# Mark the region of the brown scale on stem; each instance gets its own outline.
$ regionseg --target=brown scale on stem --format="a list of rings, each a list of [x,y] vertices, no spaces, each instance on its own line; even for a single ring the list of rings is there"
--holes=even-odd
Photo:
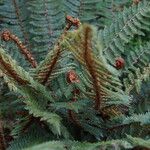
[[[100,110],[100,107],[102,99],[102,95],[100,93],[101,90],[99,85],[98,78],[96,72],[94,68],[95,68],[95,65],[93,60],[91,46],[92,48],[91,41],[91,36],[92,38],[91,31],[92,33],[91,28],[87,27],[86,26],[84,40],[83,46],[84,45],[83,47],[84,49],[84,59],[86,63],[87,68],[92,78],[93,86],[96,96],[95,94],[95,108],[96,110]]]
[[[46,71],[43,75],[44,77],[42,82],[41,82],[44,86],[46,84],[52,72],[56,65],[61,53],[61,50],[59,46],[57,47],[57,51],[53,59],[48,67],[48,71]],[[41,77],[41,72],[39,74]]]
[[[62,40],[63,40],[67,33],[67,31],[72,27],[70,26],[74,26],[78,28],[80,24],[80,23],[79,19],[75,18],[74,18],[71,16],[66,16],[66,25],[62,34],[56,43],[56,50],[53,56],[52,55],[52,60],[47,64],[46,65],[44,68],[46,70],[42,70],[38,72],[38,77],[40,77],[40,84],[41,82],[44,86],[46,84],[53,71],[56,66],[59,59],[61,55],[62,50],[61,49],[60,44]]]
[[[28,84],[28,81],[27,81],[23,79],[18,75],[16,71],[14,71],[11,65],[5,61],[4,61],[2,56],[0,56],[0,63],[5,70],[6,70],[5,74],[6,74],[12,78],[20,85],[24,85]]]
[[[18,37],[14,35],[8,30],[7,30],[3,32],[1,36],[2,40],[6,41],[7,42],[12,40],[15,44],[16,42],[17,47],[19,48],[21,52],[30,63],[33,68],[36,68],[37,66],[37,62],[36,61],[30,52],[23,44],[19,39]]]

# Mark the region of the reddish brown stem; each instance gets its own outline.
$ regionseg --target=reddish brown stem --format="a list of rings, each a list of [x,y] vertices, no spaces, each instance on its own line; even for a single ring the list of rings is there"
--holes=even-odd
[[[42,82],[43,85],[45,85],[49,78],[54,68],[55,67],[60,56],[61,51],[59,47],[58,48],[56,54],[56,55],[53,59],[53,60],[49,66],[48,70],[49,70],[46,74],[44,80]]]
[[[42,81],[40,81],[44,86],[47,82],[52,73],[52,72],[56,66],[59,58],[60,58],[62,50],[61,52],[61,49],[60,44],[63,39],[67,33],[67,31],[72,27],[70,26],[74,26],[78,27],[80,22],[79,20],[70,16],[68,17],[67,15],[66,19],[67,23],[65,28],[62,34],[56,43],[57,49],[56,47],[56,51],[53,57],[51,62],[47,64],[47,70],[49,71],[44,72],[43,70],[38,73],[38,76],[42,76]],[[71,17],[71,21],[70,19]]]
[[[4,41],[7,41],[5,42],[12,40],[15,44],[16,42],[17,47],[19,48],[21,52],[30,63],[34,69],[35,67],[36,69],[37,63],[36,61],[30,52],[22,43],[17,36],[13,35],[9,30],[7,30],[3,32],[1,36]]]
[[[28,84],[28,81],[25,80],[20,77],[17,73],[18,72],[15,72],[12,68],[12,66],[8,63],[4,61],[2,56],[0,56],[0,63],[6,71],[6,74],[12,78],[20,85],[24,85]]]
[[[92,47],[91,42],[91,29],[87,27],[85,33],[85,37],[83,45],[84,45],[84,57],[86,64],[86,65],[91,76],[93,81],[92,80],[94,89],[96,95],[95,98],[95,109],[97,110],[101,109],[100,108],[102,97],[100,93],[101,90],[99,85],[98,82],[98,78],[97,76],[94,67],[95,69],[94,60],[93,62],[91,47]]]

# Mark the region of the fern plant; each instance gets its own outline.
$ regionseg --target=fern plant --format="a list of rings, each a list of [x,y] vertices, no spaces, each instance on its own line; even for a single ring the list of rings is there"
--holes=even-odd
[[[0,13],[1,19],[0,26],[1,30],[0,63],[0,71],[1,77],[0,86],[1,90],[0,95],[0,149],[17,150],[51,149],[56,150],[85,150],[112,149],[116,150],[123,149],[139,149],[146,150],[150,148],[150,114],[149,110],[150,76],[150,41],[149,37],[150,27],[150,4],[149,0],[137,1],[126,0],[122,2],[117,0],[112,1],[110,0],[77,0],[73,1],[69,0],[44,0],[40,1],[36,0],[29,1],[21,0],[2,0],[0,3]]]

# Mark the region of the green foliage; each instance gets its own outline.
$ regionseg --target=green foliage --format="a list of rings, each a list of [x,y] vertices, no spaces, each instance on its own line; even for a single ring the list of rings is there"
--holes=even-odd
[[[83,25],[76,33],[72,32],[72,35],[68,35],[67,40],[65,45],[64,43],[64,47],[72,51],[76,58],[80,63],[82,65],[85,67],[85,73],[89,74],[90,77],[87,80],[90,87],[93,86],[92,89],[92,94],[94,90],[96,101],[95,107],[99,109],[99,104],[102,109],[105,105],[116,103],[117,105],[117,100],[122,100],[123,104],[128,103],[128,98],[123,92],[121,89],[121,85],[119,80],[113,71],[113,69],[111,73],[110,67],[106,64],[106,60],[103,58],[102,54],[102,50],[98,42],[96,41],[98,41],[97,37],[94,37],[97,31],[93,29],[89,26],[87,25]],[[108,99],[111,99],[111,102],[107,102]],[[102,102],[106,100],[106,103]],[[121,102],[118,102],[119,105]],[[115,102],[112,101],[114,99]],[[86,93],[86,92],[87,91],[83,92]]]
[[[126,74],[128,76],[128,80],[126,77],[124,80],[124,84],[127,90],[127,92],[129,92],[135,87],[138,93],[140,90],[140,88],[143,80],[146,81],[148,81],[150,76],[150,68],[149,64],[150,58],[150,52],[149,47],[150,47],[149,43],[145,43],[143,46],[135,47],[134,51],[131,51],[130,54],[127,59],[126,66],[125,70],[122,75],[123,77]]]
[[[118,0],[73,0],[41,0],[43,1],[35,0],[11,0],[4,0],[0,2],[0,28],[2,33],[0,43],[0,73],[1,77],[0,82],[0,111],[3,121],[1,125],[4,124],[4,132],[1,126],[0,136],[4,133],[8,150],[29,150],[40,149],[67,150],[97,150],[101,149],[105,150],[110,149],[118,150],[123,149],[133,149],[140,148],[145,150],[150,148],[150,135],[150,114],[149,110],[150,76],[150,40],[149,36],[150,30],[150,1],[144,0],[138,4],[134,4],[132,0],[126,0],[122,1]],[[28,48],[38,62],[37,68],[31,68],[20,53],[19,48],[32,60],[32,55],[27,52]],[[121,67],[117,68],[117,59],[121,57],[124,61]],[[11,30],[11,37],[3,33],[4,29]],[[68,20],[67,15],[73,16],[72,20]],[[17,41],[11,40],[6,40],[10,38],[17,39]],[[10,132],[6,134],[6,129]],[[12,140],[7,140],[9,136]],[[81,25],[79,21],[76,17],[80,19]],[[23,44],[18,40],[20,39]]]
[[[149,16],[150,10],[149,3],[145,1],[144,2],[136,6],[132,6],[132,7],[128,9],[124,9],[124,11],[123,12],[118,14],[116,20],[110,27],[106,27],[105,29],[100,31],[99,35],[100,41],[101,39],[101,44],[103,44],[103,52],[106,57],[106,58],[111,65],[113,65],[115,61],[115,58],[121,56],[126,60],[126,64],[125,68],[121,71],[121,76],[123,76],[124,83],[128,93],[129,92],[130,92],[134,86],[136,86],[138,91],[142,80],[146,80],[150,75],[149,67],[148,62],[149,64],[150,58],[149,43],[144,43],[143,41],[143,44],[136,48],[134,46],[134,51],[130,51],[131,47],[128,43],[138,35],[140,36],[144,36],[148,31],[149,34],[149,26],[150,21]],[[139,61],[143,61],[140,64]],[[135,39],[138,40],[138,38]]]
[[[145,149],[149,147],[150,145],[148,140],[143,140],[139,138],[134,138],[128,135],[126,140],[121,140],[111,141],[95,143],[83,143],[72,141],[61,142],[55,141],[49,142],[36,146],[35,146],[24,150],[39,150],[41,149],[46,150],[48,149],[59,150],[57,149],[62,150],[68,149],[73,150],[92,150],[105,149],[103,150],[112,149],[118,149],[116,150],[122,149],[122,150],[134,148],[132,147],[137,146],[145,146]]]
[[[50,134],[45,131],[47,130],[45,130],[38,125],[40,124],[33,124],[30,128],[29,130],[30,132],[22,134],[23,135],[19,135],[19,138],[15,139],[14,141],[8,149],[11,150],[16,149],[14,150],[19,150],[24,148],[29,147],[33,145],[39,144],[45,141],[49,141],[47,140],[52,137],[51,136]],[[36,131],[38,130],[39,132]]]
[[[143,3],[138,5],[139,6],[133,6],[130,8],[126,10],[126,9],[121,13],[119,13],[116,19],[117,19],[110,27],[106,27],[104,30],[100,31],[100,39],[102,39],[102,43],[104,44],[104,53],[111,64],[115,63],[114,62],[114,58],[118,57],[117,56],[125,53],[125,47],[129,41],[133,39],[135,35],[139,35],[144,36],[144,31],[147,32],[149,31],[149,15],[148,15],[150,10],[149,7],[149,3],[147,2]]]

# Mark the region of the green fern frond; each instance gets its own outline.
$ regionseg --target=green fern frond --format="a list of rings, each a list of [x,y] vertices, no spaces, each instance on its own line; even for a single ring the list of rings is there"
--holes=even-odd
[[[59,150],[65,150],[66,148],[72,150],[97,150],[98,148],[102,149],[101,148],[105,150],[110,148],[111,149],[116,148],[114,147],[119,147],[124,149],[125,150],[125,148],[131,148],[131,146],[128,142],[119,140],[115,140],[117,141],[102,142],[96,143],[85,143],[87,142],[82,143],[74,141],[70,141],[66,142],[55,141],[44,143],[40,145],[26,149],[24,150],[35,150],[33,149],[39,150],[41,149],[46,150],[48,148],[55,150],[61,149]]]
[[[99,37],[101,41],[104,45],[103,46],[103,52],[109,62],[113,65],[116,57],[121,56],[121,54],[125,52],[125,48],[131,39],[136,35],[140,35],[144,36],[145,34],[145,32],[149,31],[150,20],[149,19],[150,6],[149,2],[143,1],[145,2],[141,3],[140,4],[135,6],[135,5],[128,9],[124,9],[124,11],[123,12],[118,14],[118,17],[117,17],[115,22],[109,27],[107,27],[99,33]]]
[[[38,91],[40,90],[43,95],[47,96],[46,92],[45,87],[41,85],[35,81],[33,79],[28,72],[27,72],[21,67],[17,64],[15,60],[14,60],[8,55],[6,53],[1,47],[0,50],[0,56],[1,60],[0,58],[1,63],[0,64],[0,68],[3,72],[8,78],[12,78],[11,79],[15,84],[18,87],[29,86],[31,89],[31,87],[36,90]],[[48,94],[47,98],[51,101],[53,101],[53,98]]]
[[[150,112],[148,112],[144,114],[133,114],[132,116],[128,117],[123,117],[122,120],[123,125],[124,124],[128,124],[138,122],[142,125],[149,125],[150,123]]]
[[[33,146],[37,144],[41,144],[43,142],[48,141],[49,138],[53,138],[52,139],[54,138],[50,135],[52,134],[47,133],[47,131],[39,126],[39,124],[35,124],[35,123],[29,128],[29,132],[21,134],[16,138],[15,139],[12,143],[11,141],[11,146],[8,147],[8,150],[19,150],[29,147]],[[36,131],[38,130],[39,132]]]
[[[88,74],[89,81],[92,86],[93,86],[92,91],[94,91],[95,97],[94,96],[95,102],[95,108],[98,109],[104,107],[106,101],[107,104],[106,98],[107,99],[108,99],[112,96],[117,99],[124,99],[124,103],[127,100],[125,95],[123,95],[123,93],[120,88],[121,84],[115,75],[109,71],[108,70],[108,66],[106,62],[101,54],[100,48],[98,43],[96,42],[97,40],[94,36],[93,38],[94,33],[95,33],[92,27],[88,25],[83,25],[78,31],[70,33],[67,38],[65,42],[63,43],[65,48],[71,51],[77,60],[84,66],[86,71]],[[108,86],[112,88],[108,89]],[[117,93],[113,91],[117,91],[118,95]],[[99,54],[99,56],[96,55]]]
[[[150,107],[150,98],[149,100],[150,94],[150,82],[143,82],[139,93],[136,93],[138,92],[132,90],[131,94],[133,95],[133,100],[131,106],[132,106],[131,108],[133,109],[130,109],[131,112],[139,114],[142,114],[148,111]]]
[[[127,140],[130,144],[131,142],[133,146],[143,146],[143,150],[144,150],[144,148],[147,150],[150,148],[150,140],[144,140],[140,138],[133,137],[129,135],[127,135]]]
[[[48,148],[55,150],[59,150],[57,149],[63,150],[67,149],[72,150],[94,150],[101,149],[105,150],[109,149],[113,149],[115,150],[120,149],[124,150],[129,149],[140,146],[144,146],[146,150],[150,147],[149,142],[149,140],[143,140],[139,138],[135,138],[130,136],[127,136],[127,139],[119,140],[115,140],[104,142],[90,143],[84,142],[82,143],[74,141],[56,141],[47,142],[40,145],[25,149],[23,150],[39,150],[41,149],[46,150]],[[144,148],[142,149],[144,150]]]
[[[27,104],[26,109],[29,110],[29,113],[34,115],[36,117],[41,117],[41,119],[47,121],[53,127],[51,127],[54,133],[55,132],[60,135],[61,133],[60,128],[62,128],[64,126],[61,127],[61,118],[56,114],[51,112],[45,111],[44,105],[45,107],[47,103],[47,101],[53,101],[53,99],[52,97],[43,86],[33,80],[33,78],[22,68],[16,64],[16,62],[8,55],[4,52],[2,48],[0,50],[0,67],[3,72],[10,78],[13,80],[14,80],[15,85],[18,87],[18,92],[19,92],[25,97],[24,102]],[[37,93],[40,93],[40,96],[39,94],[37,98]],[[43,105],[43,107],[40,106]],[[66,128],[62,129],[64,130]]]
[[[123,81],[124,79],[124,85],[128,93],[134,88],[136,88],[137,92],[139,92],[141,87],[142,81],[149,81],[150,73],[150,66],[149,68],[150,60],[150,46],[149,42],[145,44],[142,46],[134,48],[134,51],[131,51],[128,55],[126,61],[125,67],[122,72],[122,78],[124,75]]]
[[[65,0],[65,4],[64,2],[65,8],[65,13],[66,13],[75,17],[78,17],[82,22],[91,23],[98,25],[96,22],[97,22],[98,19],[99,21],[99,16],[97,15],[99,11],[99,8],[98,10],[97,6],[100,2],[100,0],[91,0],[93,1],[87,0],[73,0],[75,1],[69,0]],[[93,11],[94,10],[96,11]]]
[[[29,16],[29,21],[30,19],[29,25],[30,27],[29,32],[31,36],[30,38],[32,45],[32,47],[33,51],[40,60],[44,59],[45,54],[54,43],[59,36],[60,36],[65,25],[65,15],[63,12],[63,2],[58,0],[47,0],[41,1],[35,0],[33,1],[28,1],[27,3],[27,7],[30,15]],[[44,14],[44,18],[43,16]]]
[[[137,92],[139,92],[141,87],[142,81],[149,81],[150,79],[150,64],[147,65],[149,66],[144,67],[142,72],[141,72],[139,68],[135,68],[134,73],[131,71],[130,73],[129,71],[128,78],[124,78],[124,84],[126,88],[126,92],[129,93],[130,93],[131,90],[133,90],[133,88],[136,88]]]
[[[139,114],[133,114],[129,116],[122,116],[121,118],[121,116],[117,118],[114,118],[108,123],[112,125],[110,127],[108,124],[108,130],[107,128],[108,134],[108,138],[112,139],[120,137],[120,138],[124,138],[126,134],[139,137],[146,137],[150,130],[149,131],[150,123],[150,117],[149,112],[145,112],[147,113]],[[115,122],[115,124],[112,123]]]
[[[71,58],[69,53],[62,50],[57,46],[55,46],[53,51],[52,49],[47,55],[47,56],[40,64],[36,69],[32,71],[32,73],[35,79],[42,84],[47,85],[49,85],[51,80],[55,78],[61,74],[67,72],[67,71],[72,69],[74,68],[74,64],[72,63],[67,63],[66,65],[67,60],[66,60],[67,58],[69,62],[69,58]]]
[[[102,0],[104,1],[99,1],[98,6],[97,4],[97,8],[98,10],[97,15],[99,19],[97,19],[97,23],[96,27],[97,25],[100,29],[104,29],[107,26],[111,25],[111,24],[115,19],[116,18],[118,13],[123,11],[125,7],[127,7],[131,6],[132,2],[132,0],[123,0],[125,1],[113,0],[114,1],[110,0]]]
[[[1,22],[0,27],[1,25],[1,30],[5,30],[7,29],[11,31],[13,32],[11,33],[15,33],[28,48],[30,47],[29,38],[27,30],[26,25],[27,14],[22,14],[22,11],[23,13],[25,9],[26,11],[25,5],[26,7],[26,1],[22,0],[21,1],[15,0],[10,1],[8,0],[4,0],[0,6],[0,10]],[[0,40],[0,42],[5,48],[13,58],[19,60],[19,63],[23,66],[28,66],[25,60],[26,59],[23,59],[21,54],[20,53],[16,51],[17,47],[14,43],[11,43],[9,44]]]

